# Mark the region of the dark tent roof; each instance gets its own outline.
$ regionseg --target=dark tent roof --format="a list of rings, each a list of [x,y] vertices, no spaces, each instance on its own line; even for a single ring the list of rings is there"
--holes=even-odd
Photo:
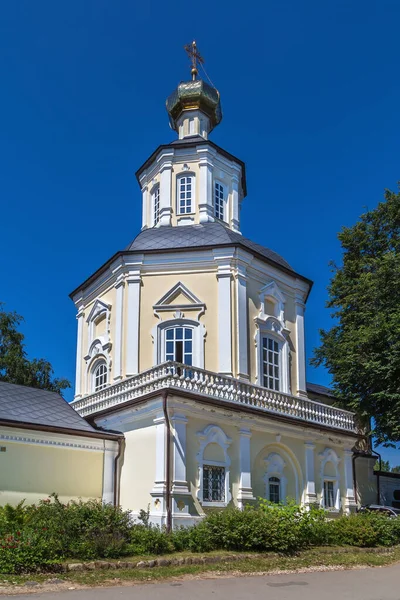
[[[0,421],[9,421],[14,423],[23,423],[38,426],[66,429],[91,433],[99,433],[66,402],[58,393],[46,391],[40,389],[19,385],[4,382],[0,382]]]
[[[139,233],[133,241],[125,250],[131,251],[168,250],[186,248],[193,248],[236,245],[240,245],[251,252],[254,252],[293,272],[293,269],[285,259],[275,252],[244,237],[242,235],[231,230],[220,223],[215,222],[196,225],[174,226],[166,226],[146,229]]]
[[[307,382],[306,387],[308,392],[315,393],[313,394],[325,396],[332,398],[335,397],[332,389],[328,388],[328,387],[317,384],[315,384]]]

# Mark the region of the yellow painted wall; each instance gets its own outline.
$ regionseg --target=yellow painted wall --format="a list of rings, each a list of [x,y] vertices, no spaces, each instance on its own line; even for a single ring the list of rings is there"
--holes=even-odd
[[[120,503],[123,509],[129,509],[136,513],[142,509],[146,510],[151,500],[150,492],[153,487],[155,478],[156,458],[156,429],[151,419],[147,422],[141,422],[136,429],[125,432],[125,447],[121,464],[120,495]]]
[[[102,495],[103,460],[103,452],[97,451],[76,450],[63,447],[52,447],[14,442],[2,442],[2,446],[6,446],[6,452],[0,453],[0,506],[7,503],[16,504],[25,498],[26,503],[34,503],[54,492],[58,494],[62,501],[81,498],[85,500],[92,498],[101,499]]]

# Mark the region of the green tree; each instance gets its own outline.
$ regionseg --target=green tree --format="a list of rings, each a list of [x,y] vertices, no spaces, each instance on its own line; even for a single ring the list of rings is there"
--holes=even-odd
[[[331,263],[333,275],[328,288],[329,298],[327,305],[331,310],[336,323],[329,331],[321,330],[321,346],[314,350],[314,357],[311,362],[315,366],[324,365],[333,377],[333,385],[339,404],[358,413],[363,419],[372,419],[372,432],[378,444],[389,445],[400,441],[400,194],[387,190],[383,201],[373,210],[366,212],[353,227],[344,227],[338,235],[343,251],[343,263],[341,267]]]
[[[400,474],[400,465],[399,465],[392,467],[391,472],[394,473]]]
[[[19,327],[23,321],[23,317],[14,312],[5,312],[4,305],[0,303],[0,381],[29,386],[59,393],[63,390],[70,387],[70,382],[66,379],[58,379],[53,377],[54,372],[50,363],[44,359],[28,359],[24,342],[24,335],[19,331]]]
[[[382,460],[381,463],[381,472],[390,472],[390,462],[388,461]],[[379,471],[379,460],[377,460],[374,466],[374,471]]]

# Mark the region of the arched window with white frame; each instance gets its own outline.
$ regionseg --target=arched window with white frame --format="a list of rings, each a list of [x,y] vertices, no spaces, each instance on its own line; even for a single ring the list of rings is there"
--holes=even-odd
[[[204,368],[204,340],[206,333],[205,325],[198,321],[185,318],[175,318],[161,323],[155,326],[152,331],[154,343],[154,364],[160,364],[169,361],[176,362],[195,367]]]
[[[340,491],[339,484],[340,480],[339,471],[339,467],[340,459],[335,451],[330,448],[325,448],[324,452],[320,453],[319,456],[321,460],[320,475],[321,482],[320,501],[320,506],[330,511],[336,512],[340,510]]]
[[[216,180],[214,183],[214,214],[217,219],[221,220],[225,220],[225,209],[226,195],[225,186]]]
[[[269,501],[273,503],[278,504],[281,502],[281,485],[280,478],[275,476],[271,476],[268,481],[269,493]]]
[[[195,176],[192,174],[187,174],[181,175],[177,178],[177,214],[182,215],[189,214],[194,212],[195,192]]]
[[[107,365],[105,360],[101,360],[96,362],[92,370],[92,388],[94,392],[100,391],[106,387],[108,382],[108,378]]]
[[[193,327],[173,326],[165,329],[165,361],[172,361],[191,366],[193,365]]]
[[[228,453],[228,448],[232,441],[218,425],[209,425],[201,432],[197,432],[200,448],[197,454],[199,481],[197,496],[203,506],[225,507],[230,501],[232,497],[230,491],[230,466],[231,462]]]
[[[152,197],[153,219],[153,225],[155,226],[159,223],[160,219],[160,186],[156,185],[152,192]]]

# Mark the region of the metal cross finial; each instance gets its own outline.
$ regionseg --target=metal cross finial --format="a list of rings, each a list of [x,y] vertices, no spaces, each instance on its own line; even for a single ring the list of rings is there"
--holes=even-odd
[[[198,73],[197,64],[203,64],[204,60],[200,54],[197,48],[195,40],[191,43],[184,46],[184,48],[188,55],[191,61],[192,67],[191,72],[193,81],[195,80]]]

